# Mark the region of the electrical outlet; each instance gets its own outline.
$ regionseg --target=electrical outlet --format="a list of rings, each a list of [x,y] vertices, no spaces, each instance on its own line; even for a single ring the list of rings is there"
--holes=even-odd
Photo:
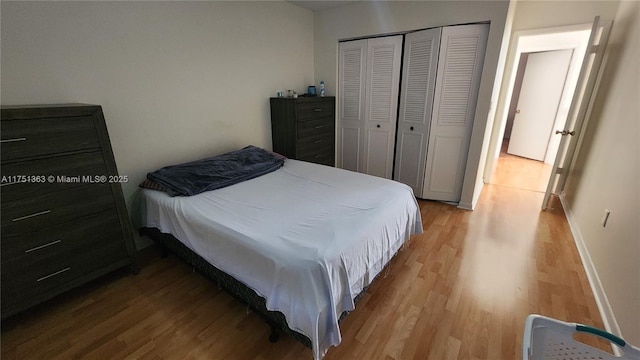
[[[603,218],[602,219],[602,226],[605,227],[606,227],[608,220],[609,217],[611,212],[609,209],[605,209]]]

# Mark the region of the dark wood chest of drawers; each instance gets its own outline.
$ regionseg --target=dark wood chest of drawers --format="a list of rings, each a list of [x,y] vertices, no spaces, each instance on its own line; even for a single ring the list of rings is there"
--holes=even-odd
[[[270,98],[272,133],[273,151],[294,159],[312,162],[331,166],[335,166],[335,97],[302,97],[298,98]]]
[[[137,272],[133,235],[120,184],[127,179],[118,175],[101,107],[96,105],[70,105],[22,106],[2,107],[1,112],[1,219],[1,283],[2,319],[120,267],[129,266]]]

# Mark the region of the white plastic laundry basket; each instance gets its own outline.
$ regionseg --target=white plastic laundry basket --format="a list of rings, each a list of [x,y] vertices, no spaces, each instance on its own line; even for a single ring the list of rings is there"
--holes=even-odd
[[[630,345],[620,338],[603,330],[589,326],[573,323],[569,323],[538,315],[529,315],[526,320],[523,342],[523,360],[537,360],[541,359],[560,360],[640,360],[640,349]],[[603,338],[619,347],[623,356],[616,356],[580,342],[573,338],[574,333],[586,333]]]

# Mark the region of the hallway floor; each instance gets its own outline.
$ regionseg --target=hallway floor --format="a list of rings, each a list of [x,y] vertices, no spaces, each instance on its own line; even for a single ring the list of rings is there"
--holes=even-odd
[[[491,184],[496,185],[544,193],[552,170],[552,165],[539,161],[525,158],[513,155],[507,153],[508,143],[508,139],[504,139],[496,168]]]

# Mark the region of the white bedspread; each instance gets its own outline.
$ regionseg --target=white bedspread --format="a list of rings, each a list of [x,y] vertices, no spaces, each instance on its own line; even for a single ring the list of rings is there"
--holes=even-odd
[[[410,187],[401,183],[339,169],[288,159],[282,169],[239,184],[189,197],[171,197],[160,191],[143,190],[140,206],[142,226],[154,227],[171,234],[213,265],[236,278],[265,298],[267,310],[282,311],[290,328],[308,336],[312,340],[314,359],[322,358],[330,346],[338,345],[341,341],[338,320],[342,312],[354,309],[353,298],[367,286],[412,234],[422,233],[420,211]]]

